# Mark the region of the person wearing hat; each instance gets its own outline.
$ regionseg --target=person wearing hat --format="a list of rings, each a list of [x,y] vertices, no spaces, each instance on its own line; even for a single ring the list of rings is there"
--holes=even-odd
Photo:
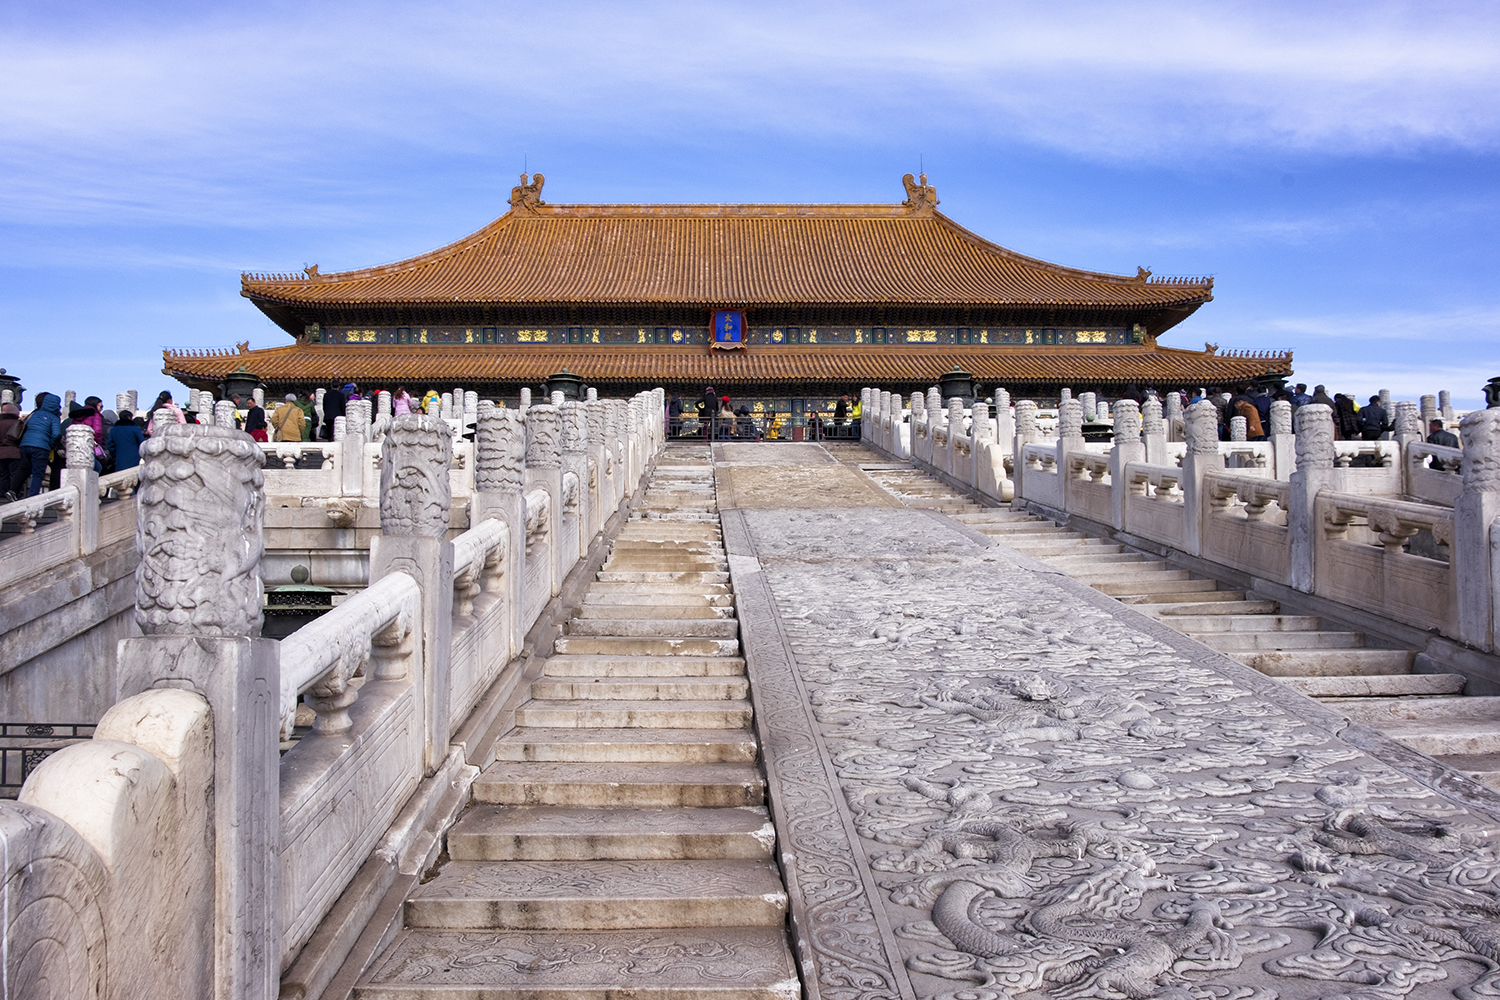
[[[735,436],[736,416],[732,406],[730,397],[726,395],[719,400],[717,436],[721,439],[731,439]]]
[[[280,442],[299,442],[303,440],[304,413],[297,403],[296,393],[287,393],[284,402],[277,407],[270,420],[271,427],[274,432],[274,440]]]
[[[712,429],[719,406],[719,400],[715,390],[712,386],[707,386],[698,406],[702,428],[702,434],[705,439],[712,439]]]

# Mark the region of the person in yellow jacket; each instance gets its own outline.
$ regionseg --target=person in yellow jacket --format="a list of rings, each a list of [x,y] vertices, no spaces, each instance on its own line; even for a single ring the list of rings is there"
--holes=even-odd
[[[861,438],[862,402],[863,396],[855,400],[850,414],[851,420],[851,436],[856,439]]]
[[[430,389],[422,398],[422,409],[424,413],[434,415],[440,415],[441,407],[441,395],[434,390]]]
[[[304,413],[297,404],[295,394],[289,393],[282,404],[275,409],[270,421],[271,427],[274,432],[274,440],[281,442],[299,442],[303,440]]]

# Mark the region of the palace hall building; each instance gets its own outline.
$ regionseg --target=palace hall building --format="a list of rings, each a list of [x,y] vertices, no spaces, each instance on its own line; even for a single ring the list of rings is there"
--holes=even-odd
[[[1291,374],[1291,354],[1185,350],[1159,345],[1158,338],[1212,299],[1213,279],[1113,275],[1060,266],[1016,253],[974,234],[939,212],[935,188],[907,174],[904,202],[872,205],[552,205],[543,200],[540,174],[513,189],[509,212],[451,245],[390,264],[343,272],[242,276],[242,293],[291,336],[292,344],[268,349],[166,350],[163,371],[192,387],[215,389],[232,373],[257,377],[272,395],[353,381],[367,390],[465,387],[507,401],[566,369],[606,396],[659,387],[695,402],[707,385],[760,413],[825,411],[838,396],[869,386],[903,391],[924,390],[956,367],[972,374],[983,395],[1003,386],[1019,397],[1054,400],[1063,386],[1118,395],[1128,386],[1163,388],[1228,385]]]

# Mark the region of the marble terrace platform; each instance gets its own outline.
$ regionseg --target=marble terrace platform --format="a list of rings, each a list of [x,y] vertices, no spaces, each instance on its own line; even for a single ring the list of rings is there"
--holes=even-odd
[[[721,516],[805,995],[826,1000],[884,997],[996,1000],[1009,997],[1378,998],[1500,995],[1500,799],[1495,792],[937,511],[904,508],[853,463],[840,463],[818,446],[716,445]]]

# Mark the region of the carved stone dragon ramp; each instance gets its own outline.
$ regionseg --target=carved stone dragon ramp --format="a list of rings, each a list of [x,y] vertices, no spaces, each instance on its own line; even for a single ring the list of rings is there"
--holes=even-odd
[[[808,996],[846,1000],[901,996],[956,1000],[1142,998],[1209,1000],[1500,998],[1500,801],[1492,792],[1067,579],[944,518],[909,509],[730,510],[724,520],[788,879]]]

